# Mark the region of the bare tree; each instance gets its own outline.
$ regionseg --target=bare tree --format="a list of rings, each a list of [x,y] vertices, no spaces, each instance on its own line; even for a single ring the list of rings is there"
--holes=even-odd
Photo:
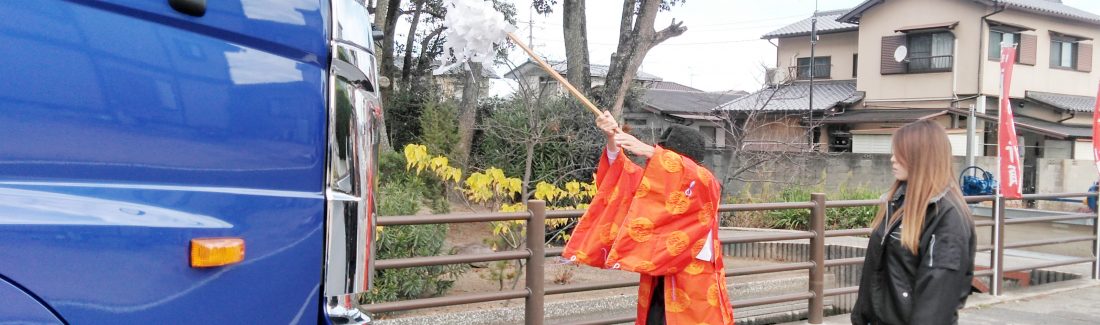
[[[612,55],[605,85],[605,99],[613,100],[610,110],[614,116],[620,117],[622,113],[624,102],[639,68],[647,53],[654,47],[664,41],[683,34],[687,29],[682,22],[673,21],[670,25],[657,32],[654,27],[657,12],[677,2],[676,0],[623,0],[623,6],[620,24],[620,31],[617,49]]]
[[[660,11],[668,10],[673,6],[686,0],[623,0],[618,43],[616,52],[612,54],[604,88],[600,95],[603,100],[611,102],[611,111],[617,117],[621,117],[624,104],[643,60],[652,48],[669,39],[683,34],[687,29],[682,22],[673,21],[670,25],[659,31],[654,29],[656,14]],[[567,76],[570,82],[586,93],[591,87],[587,41],[587,30],[585,24],[585,0],[563,0],[563,26],[567,60]],[[558,0],[533,0],[532,5],[537,12],[545,14],[552,11]]]
[[[736,181],[744,183],[792,183],[803,184],[810,180],[796,177],[804,174],[809,168],[807,160],[819,155],[816,144],[808,142],[813,133],[822,125],[820,119],[807,119],[807,114],[813,114],[808,110],[779,110],[771,108],[770,104],[776,101],[798,99],[807,97],[809,93],[800,87],[790,87],[795,82],[789,78],[767,86],[751,97],[741,99],[734,108],[716,112],[723,121],[722,130],[726,135],[727,142],[725,148],[719,148],[721,160],[717,165],[725,167],[717,175],[728,181]]]

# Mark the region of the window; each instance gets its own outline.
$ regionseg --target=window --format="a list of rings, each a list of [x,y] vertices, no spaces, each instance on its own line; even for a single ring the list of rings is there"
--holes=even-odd
[[[1077,40],[1065,38],[1053,38],[1051,44],[1051,67],[1055,68],[1076,69],[1077,65],[1076,59],[1077,57],[1078,45]]]
[[[852,65],[852,78],[856,78],[857,77],[858,67],[858,54],[853,54]]]
[[[948,32],[931,32],[929,33],[909,34],[907,41],[909,50],[907,69],[909,73],[928,72],[940,72],[951,71],[953,66],[953,57],[954,35]]]
[[[1016,63],[1020,63],[1020,46],[1019,46],[1021,37],[1019,33],[1015,33],[1003,31],[994,30],[990,32],[988,51],[988,56],[990,60],[1001,60],[1001,51],[1002,43],[1008,43],[1016,46]]]
[[[831,57],[816,57],[813,66],[813,78],[829,79],[831,70]],[[810,78],[811,65],[810,62],[811,58],[797,58],[797,79],[802,80]]]
[[[713,147],[717,146],[716,136],[717,128],[712,126],[700,126],[699,130],[704,136],[705,143],[707,147]]]

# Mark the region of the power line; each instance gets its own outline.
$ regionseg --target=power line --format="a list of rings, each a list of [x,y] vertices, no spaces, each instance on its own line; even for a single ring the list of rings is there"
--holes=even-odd
[[[701,26],[705,27],[710,26],[720,26],[735,25],[749,23],[770,21],[785,20],[795,18],[804,18],[807,16],[802,14],[796,15],[780,17],[768,18],[764,19],[750,20],[731,22],[714,24],[700,24],[696,26]]]

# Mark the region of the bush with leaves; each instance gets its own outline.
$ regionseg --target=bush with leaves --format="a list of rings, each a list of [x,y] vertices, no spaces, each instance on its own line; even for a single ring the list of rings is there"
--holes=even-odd
[[[526,163],[528,143],[534,143],[531,183],[540,181],[561,184],[566,180],[590,181],[594,167],[604,141],[602,133],[593,125],[594,117],[584,109],[569,107],[567,99],[559,97],[536,100],[530,103],[521,97],[509,99],[499,99],[487,101],[486,115],[478,125],[482,133],[475,146],[475,165],[484,168],[491,166],[499,167],[508,175],[523,175]]]
[[[522,199],[522,182],[519,178],[508,177],[502,169],[491,167],[484,171],[472,173],[462,181],[462,171],[450,165],[449,160],[443,156],[432,156],[425,145],[409,144],[404,149],[406,163],[405,168],[419,175],[422,173],[459,189],[471,202],[486,205],[502,212],[514,212],[525,211],[526,207]],[[540,182],[535,186],[534,199],[546,201],[548,209],[585,209],[596,192],[596,184],[574,181],[565,182],[564,190],[549,182]],[[484,241],[495,251],[520,249],[525,245],[527,224],[524,220],[490,222],[493,236]],[[488,278],[498,282],[503,290],[505,279],[510,281],[513,289],[519,279],[517,275],[525,267],[522,260],[502,261],[490,264]],[[569,239],[567,230],[572,227],[572,222],[564,219],[549,219],[543,227],[546,242],[563,241]]]
[[[870,206],[863,207],[831,208],[826,210],[826,229],[852,229],[868,227],[878,207]],[[780,229],[787,229],[808,230],[811,214],[809,209],[770,210],[766,214],[770,227]],[[771,202],[810,202],[812,192],[823,192],[822,188],[811,188],[799,186],[794,186],[783,189],[775,198],[766,201]],[[841,190],[829,193],[829,200],[869,200],[878,199],[882,193],[862,187],[851,188],[843,187]]]
[[[466,265],[445,265],[438,266],[377,270],[375,274],[374,287],[365,297],[365,303],[373,303],[414,299],[441,295],[453,285],[455,279],[468,269]],[[447,232],[447,225],[434,225],[396,226],[382,228],[378,230],[376,259],[388,259],[441,255]],[[379,215],[413,215],[419,210],[422,197],[414,188],[399,182],[382,185],[379,195]]]

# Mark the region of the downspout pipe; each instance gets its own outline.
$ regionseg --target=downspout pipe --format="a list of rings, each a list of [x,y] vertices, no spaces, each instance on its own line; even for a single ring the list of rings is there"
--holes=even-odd
[[[976,93],[980,97],[983,93],[983,89],[984,66],[986,59],[986,54],[981,51],[985,42],[986,29],[985,29],[987,18],[997,14],[1006,10],[1006,5],[997,0],[993,0],[993,4],[996,9],[995,11],[981,17],[979,21],[979,29],[978,70]]]
[[[967,122],[967,148],[966,153],[968,166],[975,166],[978,147],[975,142],[977,137],[976,132],[977,127],[976,114],[979,109],[986,114],[985,106],[986,102],[986,98],[983,91],[984,69],[987,53],[982,51],[985,43],[987,18],[1002,12],[1006,9],[1006,5],[997,0],[993,0],[994,11],[979,18],[978,34],[979,46],[977,56],[977,68],[976,103],[969,106],[969,112]],[[974,174],[976,177],[976,170],[974,170]]]

